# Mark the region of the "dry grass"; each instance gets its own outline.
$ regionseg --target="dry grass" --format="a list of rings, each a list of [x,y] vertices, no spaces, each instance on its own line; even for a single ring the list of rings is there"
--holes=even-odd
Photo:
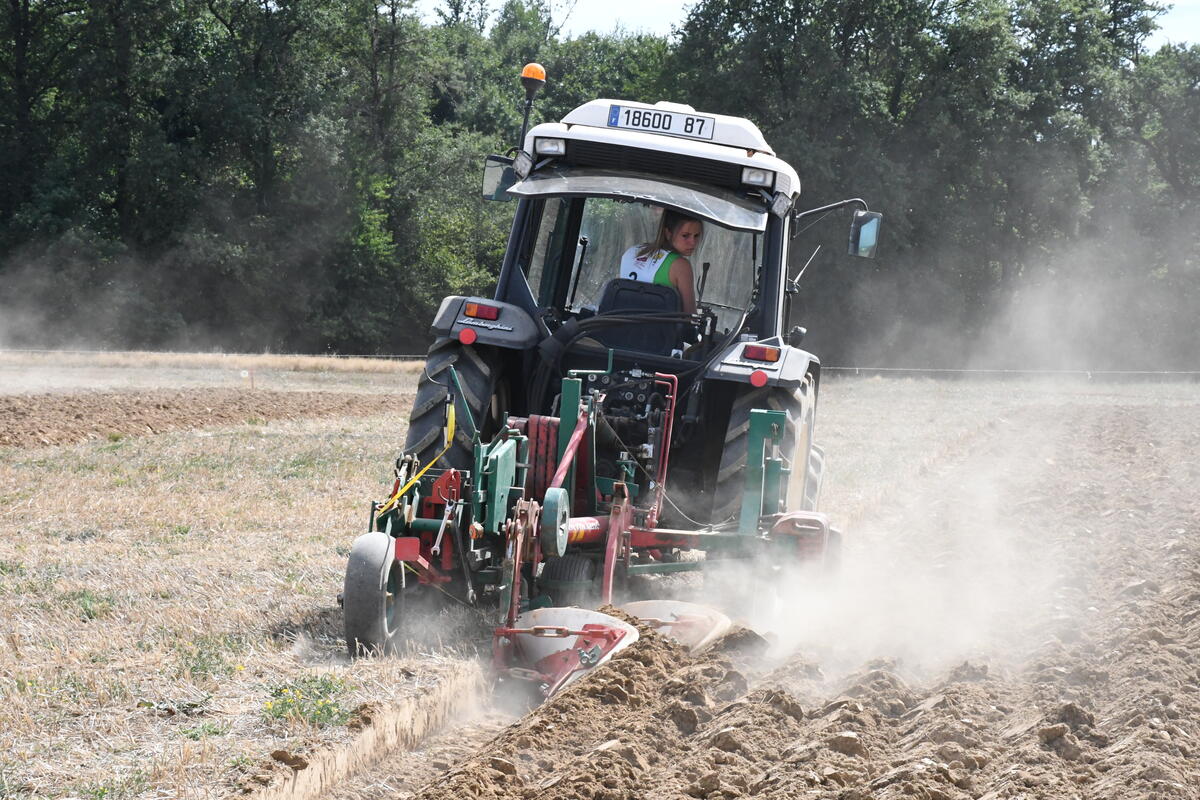
[[[209,797],[235,793],[237,779],[259,774],[272,751],[307,752],[354,736],[343,724],[363,701],[388,703],[417,692],[461,662],[442,649],[419,659],[348,662],[343,656],[337,603],[348,545],[366,522],[366,502],[385,486],[398,435],[383,418],[272,424],[87,443],[72,447],[0,451],[0,615],[5,621],[0,656],[0,796],[114,798],[162,796]],[[325,706],[296,704],[297,714],[275,713],[284,690],[305,691]]]
[[[333,357],[305,355],[267,354],[184,353],[138,351],[100,352],[65,351],[57,352],[29,352],[0,350],[0,365],[19,367],[77,367],[119,367],[286,371],[407,374],[418,372],[423,362],[419,360],[402,360],[383,358]]]

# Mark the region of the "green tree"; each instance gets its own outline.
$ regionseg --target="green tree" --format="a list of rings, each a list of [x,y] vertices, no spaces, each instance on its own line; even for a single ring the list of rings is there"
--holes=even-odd
[[[1153,162],[1161,179],[1175,200],[1194,206],[1200,201],[1200,136],[1195,135],[1200,128],[1200,45],[1167,45],[1141,62],[1130,79],[1127,112],[1128,136],[1142,146]]]
[[[63,92],[72,72],[72,62],[82,28],[78,17],[83,2],[21,0],[8,3],[0,15],[0,181],[6,188],[0,195],[0,242],[12,247],[25,237],[37,235],[48,221],[32,208],[38,183],[53,153],[53,144],[65,130],[67,122],[62,102]],[[44,187],[52,193],[56,187]]]

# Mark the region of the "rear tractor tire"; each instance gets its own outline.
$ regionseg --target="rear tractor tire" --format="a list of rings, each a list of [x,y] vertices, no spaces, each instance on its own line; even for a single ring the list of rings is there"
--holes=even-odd
[[[422,465],[428,464],[443,448],[444,406],[448,388],[454,392],[456,409],[456,428],[454,440],[438,466],[463,470],[471,468],[473,462],[472,429],[469,420],[479,427],[482,439],[485,443],[498,429],[507,411],[506,393],[499,375],[500,369],[493,348],[464,345],[453,339],[438,341],[430,348],[418,385],[416,397],[410,416],[404,452],[415,453]],[[449,369],[452,365],[457,373],[462,392],[454,384]]]
[[[812,435],[815,417],[815,403],[809,379],[800,388],[793,390],[777,387],[766,387],[744,390],[735,397],[730,412],[715,488],[712,521],[718,523],[739,519],[745,487],[745,474],[749,435],[750,413],[753,409],[777,410],[787,413],[787,421],[780,453],[793,465],[788,497],[790,507],[805,510],[815,510],[820,481],[819,471],[823,461],[819,454],[813,458]]]
[[[343,605],[346,643],[351,657],[366,655],[386,655],[395,652],[406,599],[406,584],[403,564],[394,558],[394,538],[383,532],[376,531],[361,535],[355,540],[348,560],[343,589]]]

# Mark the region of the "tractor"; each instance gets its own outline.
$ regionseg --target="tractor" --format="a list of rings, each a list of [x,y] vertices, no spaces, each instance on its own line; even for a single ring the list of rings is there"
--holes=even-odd
[[[807,218],[853,207],[848,253],[872,257],[882,219],[859,198],[800,211],[800,180],[747,119],[699,112],[687,105],[600,99],[583,104],[558,121],[527,127],[533,100],[546,75],[535,63],[521,73],[527,96],[519,149],[485,159],[483,195],[516,203],[511,232],[493,297],[449,296],[440,303],[391,493],[371,504],[369,530],[354,541],[341,594],[350,654],[391,652],[418,595],[456,601],[494,615],[493,662],[499,678],[530,681],[548,697],[637,639],[637,628],[590,607],[627,601],[632,579],[741,565],[766,573],[837,555],[838,533],[817,509],[825,455],[813,441],[820,360],[798,347],[804,329],[783,330],[796,280],[786,274],[793,237]],[[621,274],[622,253],[654,238],[662,214],[673,212],[702,222],[703,236],[691,256],[694,308],[686,308],[679,288]],[[729,619],[705,606],[661,600],[630,604],[626,609],[692,646],[703,646]]]

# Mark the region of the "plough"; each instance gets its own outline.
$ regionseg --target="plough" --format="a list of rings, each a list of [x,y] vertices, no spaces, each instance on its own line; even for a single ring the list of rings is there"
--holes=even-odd
[[[669,445],[678,384],[673,374],[620,376],[654,385],[642,459],[627,450],[616,453],[617,477],[599,475],[597,432],[611,423],[603,412],[608,395],[597,378],[614,376],[608,372],[573,373],[561,382],[560,416],[508,417],[494,439],[482,442],[473,419],[463,421],[473,432],[473,469],[440,468],[437,460],[421,466],[412,454],[399,459],[391,496],[371,506],[371,530],[354,541],[343,591],[348,646],[353,654],[394,650],[408,596],[430,590],[468,605],[494,609],[493,666],[499,677],[533,682],[548,697],[638,639],[637,628],[608,614],[564,604],[578,598],[609,606],[622,601],[631,576],[678,573],[737,563],[759,569],[823,556],[834,535],[823,513],[786,510],[789,464],[778,452],[787,421],[785,412],[758,409],[751,413],[743,511],[736,523],[685,530],[660,526],[669,477]],[[681,601],[645,600],[626,603],[624,609],[694,649],[702,649],[729,628],[731,619],[713,608]],[[448,370],[454,390],[446,397],[443,454],[459,432],[452,392],[461,391],[456,370]],[[692,551],[705,557],[680,558]]]

